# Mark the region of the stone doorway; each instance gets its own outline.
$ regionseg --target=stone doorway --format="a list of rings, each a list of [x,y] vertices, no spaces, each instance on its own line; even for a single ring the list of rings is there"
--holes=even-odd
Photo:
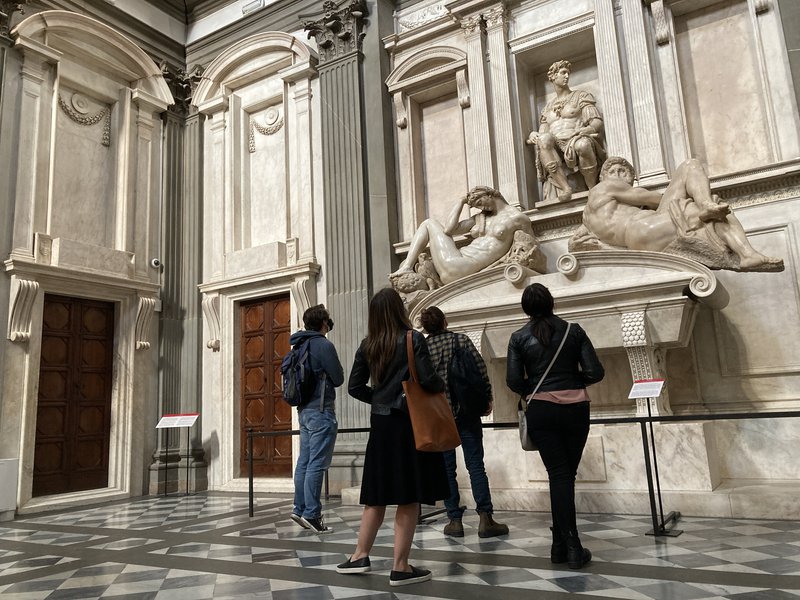
[[[240,476],[247,476],[247,431],[250,427],[256,431],[290,431],[292,419],[291,407],[282,400],[280,370],[282,358],[290,350],[289,341],[291,322],[291,313],[289,295],[283,295],[244,302],[239,306],[240,336],[240,439]],[[291,449],[292,445],[291,435],[271,437],[256,438],[253,445],[254,475],[258,477],[290,477],[292,465]]]
[[[43,315],[32,495],[36,497],[108,487],[108,479],[114,331],[114,304],[45,294]]]

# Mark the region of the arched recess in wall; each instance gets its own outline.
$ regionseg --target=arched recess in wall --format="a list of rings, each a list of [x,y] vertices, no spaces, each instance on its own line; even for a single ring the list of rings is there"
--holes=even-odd
[[[421,221],[429,217],[444,220],[458,194],[467,191],[468,171],[466,152],[467,145],[464,113],[471,105],[466,53],[456,48],[441,46],[424,49],[397,65],[386,80],[388,90],[392,96],[395,110],[400,190],[400,217],[402,238],[409,239]],[[448,164],[448,169],[442,169],[441,164]]]
[[[203,234],[204,254],[201,293],[209,337],[203,359],[204,374],[215,383],[203,391],[204,431],[220,432],[219,459],[208,466],[209,488],[218,488],[238,478],[242,415],[247,409],[241,391],[244,384],[237,374],[240,360],[240,306],[261,298],[279,298],[288,294],[291,300],[291,330],[301,327],[301,314],[317,300],[318,249],[324,248],[322,220],[322,164],[316,52],[294,35],[269,30],[238,41],[209,63],[191,101],[204,116]]]
[[[136,359],[136,353],[151,353],[156,329],[152,317],[160,286],[160,274],[147,263],[159,254],[162,156],[162,114],[174,100],[158,66],[141,48],[119,32],[94,19],[68,11],[56,10],[32,14],[13,29],[14,53],[7,55],[19,65],[13,89],[17,94],[15,171],[7,175],[14,204],[11,251],[5,263],[12,280],[12,311],[29,322],[14,324],[24,334],[14,336],[25,349],[10,356],[8,368],[22,376],[2,381],[2,396],[18,398],[24,406],[17,414],[18,421],[6,426],[20,436],[12,441],[20,456],[19,507],[45,506],[53,499],[32,497],[42,336],[44,294],[114,303],[113,339],[107,346],[115,385],[98,384],[98,405],[102,403],[104,415],[92,421],[97,463],[107,462],[107,486],[59,495],[59,501],[89,502],[143,494],[141,470],[147,450],[156,440],[148,419],[157,410],[146,382],[157,380],[156,360]],[[17,301],[30,302],[29,310],[17,310]],[[113,412],[107,428],[100,422]],[[35,290],[33,295],[14,292]]]
[[[192,100],[193,105],[208,117],[206,125],[206,169],[205,192],[209,210],[230,211],[206,215],[206,220],[227,228],[206,233],[224,244],[214,249],[210,267],[212,276],[225,278],[240,274],[252,266],[250,259],[265,252],[279,254],[282,265],[315,259],[312,203],[314,197],[312,151],[314,132],[312,81],[316,78],[317,55],[310,47],[288,33],[269,31],[241,40],[220,54],[207,68]]]

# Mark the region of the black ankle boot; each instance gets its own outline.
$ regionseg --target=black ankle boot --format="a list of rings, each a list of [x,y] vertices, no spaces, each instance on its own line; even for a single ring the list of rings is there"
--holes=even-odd
[[[566,546],[566,561],[570,569],[579,569],[589,563],[592,556],[590,551],[582,546],[579,538],[577,532],[573,531],[565,533],[564,539]]]
[[[555,564],[559,564],[567,562],[567,546],[560,531],[554,527],[551,527],[553,541],[551,547],[551,563]]]

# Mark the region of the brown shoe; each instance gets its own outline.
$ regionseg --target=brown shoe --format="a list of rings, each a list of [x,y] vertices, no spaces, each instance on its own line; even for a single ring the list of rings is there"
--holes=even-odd
[[[494,521],[491,513],[480,512],[480,521],[478,534],[480,538],[492,537],[497,536],[506,535],[509,533],[509,529],[507,525],[498,523]]]
[[[451,519],[448,525],[445,526],[443,533],[446,535],[454,537],[464,537],[464,531],[462,521],[461,519]]]

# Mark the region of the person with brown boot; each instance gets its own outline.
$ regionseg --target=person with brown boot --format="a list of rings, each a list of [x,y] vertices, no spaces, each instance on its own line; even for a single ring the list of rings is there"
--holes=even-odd
[[[566,322],[553,314],[554,300],[549,290],[541,283],[532,283],[524,290],[521,304],[530,321],[510,337],[507,354],[507,386],[522,397],[531,441],[536,445],[548,473],[551,505],[553,541],[551,548],[551,563],[568,563],[569,568],[580,569],[591,560],[591,552],[582,546],[577,530],[575,502],[575,478],[590,427],[589,397],[585,386],[601,381],[604,376],[604,369],[586,333],[578,324]]]
[[[508,535],[508,526],[494,521],[490,489],[484,463],[481,416],[489,415],[492,410],[491,386],[485,363],[469,337],[463,334],[448,331],[446,316],[437,306],[431,306],[421,312],[421,323],[428,336],[427,341],[430,354],[438,374],[447,383],[446,392],[455,416],[476,508],[480,518],[478,532],[480,538]],[[453,537],[464,537],[464,531],[462,519],[465,508],[461,506],[456,475],[456,457],[455,450],[443,452],[450,490],[450,495],[444,502],[450,522],[444,527],[444,534]],[[454,362],[463,361],[460,368],[454,368]],[[475,378],[470,382],[469,374]]]

